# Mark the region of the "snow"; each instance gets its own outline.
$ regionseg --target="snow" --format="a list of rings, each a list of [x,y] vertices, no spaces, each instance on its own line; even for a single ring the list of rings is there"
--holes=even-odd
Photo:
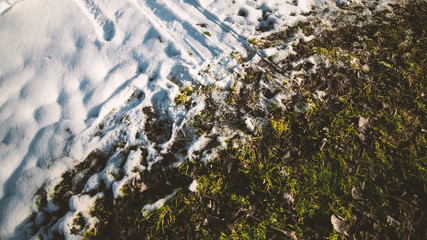
[[[168,195],[163,198],[162,198],[151,204],[147,204],[143,207],[141,211],[142,211],[143,216],[145,217],[151,212],[162,207],[165,203],[165,202],[174,196],[178,192],[175,190],[174,192]]]
[[[237,0],[230,5],[230,0],[131,0],[122,1],[101,0],[0,0],[0,90],[0,178],[0,239],[26,238],[24,226],[32,212],[37,189],[44,185],[51,186],[60,182],[62,174],[79,163],[95,149],[109,150],[122,141],[128,146],[140,144],[146,146],[148,157],[154,161],[159,160],[159,152],[142,130],[142,137],[135,137],[147,120],[141,109],[148,106],[172,122],[170,139],[159,145],[164,153],[175,139],[178,131],[205,106],[202,102],[188,110],[174,107],[173,100],[181,87],[198,83],[216,83],[217,87],[228,88],[231,84],[230,71],[240,72],[235,59],[229,56],[232,51],[244,54],[247,40],[255,36],[266,34],[285,24],[290,24],[303,17],[300,13],[310,11],[314,5],[335,4],[333,0]],[[130,153],[127,159],[122,159],[118,155],[109,160],[104,173],[91,176],[85,186],[83,192],[96,189],[102,180],[113,188],[115,196],[119,196],[121,187],[135,176],[132,170],[139,167],[141,152],[137,150]],[[70,206],[77,212],[87,211],[94,199],[83,196],[73,196]],[[193,159],[193,153],[202,149],[209,139],[201,137],[189,147],[188,159]],[[118,183],[106,172],[116,172],[121,161],[125,161],[124,168],[125,177]],[[217,73],[218,83],[209,75],[197,75],[210,63],[216,63],[212,70]],[[55,225],[59,229],[64,229],[74,213],[70,213]],[[172,195],[144,208],[150,210],[162,205]],[[248,119],[247,124],[249,131],[254,129],[253,123]],[[140,98],[131,97],[138,93],[142,94]],[[256,31],[264,27],[266,32]],[[337,1],[341,4],[348,1]]]
[[[188,188],[191,192],[197,192],[198,189],[198,185],[197,180],[193,180],[193,181]]]
[[[340,5],[353,4],[361,4],[361,1],[359,0],[336,0],[337,5],[338,5],[342,6]]]
[[[248,131],[253,132],[255,129],[255,127],[252,119],[248,118],[245,120],[246,127]]]

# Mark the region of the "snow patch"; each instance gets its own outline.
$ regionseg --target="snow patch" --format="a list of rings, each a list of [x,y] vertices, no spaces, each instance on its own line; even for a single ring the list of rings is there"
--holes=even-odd
[[[192,192],[197,192],[198,190],[198,185],[197,180],[193,180],[193,181],[190,185],[188,189]]]
[[[177,191],[176,189],[174,192],[168,195],[163,198],[162,198],[151,204],[149,204],[145,205],[142,209],[142,213],[145,218],[150,212],[151,212],[160,208],[165,204],[167,200],[171,199],[172,197],[176,195]]]

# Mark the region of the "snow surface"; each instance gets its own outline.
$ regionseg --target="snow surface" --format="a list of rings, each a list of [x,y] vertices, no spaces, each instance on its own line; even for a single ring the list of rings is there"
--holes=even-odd
[[[175,106],[173,100],[183,86],[199,83],[205,84],[216,80],[197,74],[210,63],[219,63],[218,74],[222,71],[224,77],[218,80],[218,86],[229,87],[232,79],[226,77],[227,73],[224,66],[236,64],[229,54],[233,51],[244,53],[247,40],[254,36],[265,34],[284,24],[290,24],[302,18],[301,13],[310,11],[313,5],[346,4],[351,1],[313,0],[234,0],[181,0],[127,0],[123,1],[103,0],[4,0],[0,2],[0,167],[0,239],[25,238],[24,226],[34,209],[34,197],[37,189],[44,185],[53,186],[59,182],[63,173],[78,164],[94,149],[107,149],[121,140],[128,145],[141,143],[147,146],[148,155],[156,159],[157,151],[144,134],[139,138],[134,137],[145,122],[145,117],[141,112],[142,107],[151,106],[156,111],[172,120],[171,138],[163,144],[163,152],[167,149],[184,123],[204,107],[204,102],[187,111]],[[125,178],[120,182],[116,182],[106,174],[92,176],[85,186],[85,191],[94,190],[101,180],[109,183],[117,197],[123,184],[134,177],[132,169],[138,166],[138,150],[130,154],[124,166]],[[94,200],[84,195],[71,197],[70,207],[77,212],[87,212]],[[59,229],[65,229],[72,219],[73,213],[69,213],[54,226]],[[195,151],[200,149],[207,143],[202,137],[189,149]],[[143,209],[149,211],[162,205],[167,199],[161,199],[157,202]],[[105,171],[117,171],[118,165],[113,160],[108,163]],[[104,126],[101,137],[96,135],[100,123]],[[255,129],[249,118],[247,124],[249,129]],[[141,98],[134,98],[135,93],[140,93]],[[195,190],[197,182],[189,187]],[[260,28],[268,32],[258,32]],[[190,150],[188,158],[192,158]]]

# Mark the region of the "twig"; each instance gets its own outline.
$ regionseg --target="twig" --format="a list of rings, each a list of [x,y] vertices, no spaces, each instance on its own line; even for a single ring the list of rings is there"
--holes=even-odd
[[[296,240],[298,239],[295,234],[295,232],[291,232],[283,230],[273,226],[268,226],[273,230],[283,234],[284,235],[292,239]]]

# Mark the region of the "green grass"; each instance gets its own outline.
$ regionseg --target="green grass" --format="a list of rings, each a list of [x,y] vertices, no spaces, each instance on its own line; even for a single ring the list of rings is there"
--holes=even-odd
[[[174,98],[174,103],[175,101],[176,105],[184,105],[189,101],[191,96],[194,92],[194,88],[190,86],[181,90],[179,95],[178,96]]]

